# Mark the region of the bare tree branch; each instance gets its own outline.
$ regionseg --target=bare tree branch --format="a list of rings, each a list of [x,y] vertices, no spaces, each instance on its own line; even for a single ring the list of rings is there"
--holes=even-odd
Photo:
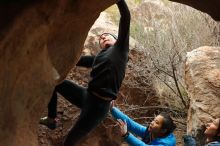
[[[173,67],[173,63],[172,65],[173,77],[177,90],[179,94],[179,96],[181,100],[185,107],[187,107],[187,105],[185,101],[186,100],[184,100],[179,87],[176,76],[175,71],[176,70],[174,66]]]

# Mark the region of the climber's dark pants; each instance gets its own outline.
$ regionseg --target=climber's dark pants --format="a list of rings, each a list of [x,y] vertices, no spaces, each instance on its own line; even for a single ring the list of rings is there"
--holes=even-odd
[[[48,106],[48,115],[51,119],[56,117],[57,107],[57,92],[67,99],[70,102],[80,108],[81,108],[81,113],[79,119],[69,132],[64,142],[64,146],[72,146],[76,144],[79,140],[85,136],[94,128],[106,117],[109,110],[110,102],[99,98],[93,95],[89,92],[88,92],[87,88],[82,87],[77,85],[70,81],[66,80],[60,84],[56,86],[51,100]]]

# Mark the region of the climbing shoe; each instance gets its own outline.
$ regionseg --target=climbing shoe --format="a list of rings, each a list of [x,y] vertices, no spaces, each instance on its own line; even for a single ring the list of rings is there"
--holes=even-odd
[[[48,117],[44,117],[42,118],[41,118],[39,123],[46,126],[50,129],[53,130],[57,127],[57,123],[56,119],[53,119]]]

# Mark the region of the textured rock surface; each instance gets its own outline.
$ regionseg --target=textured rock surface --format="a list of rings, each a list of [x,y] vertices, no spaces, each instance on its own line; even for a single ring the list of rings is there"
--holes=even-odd
[[[215,0],[209,1],[211,0],[204,0],[200,1],[196,0],[169,0],[172,1],[188,5],[203,12],[207,13],[214,19],[218,21],[220,21],[220,8],[219,10],[220,5],[220,1],[219,0]]]
[[[190,99],[190,107],[188,113],[188,124],[187,129],[188,133],[192,133],[196,135],[197,138],[204,138],[205,137],[200,135],[202,135],[202,131],[201,127],[206,123],[212,119],[220,117],[220,80],[220,47],[209,47],[205,47],[201,47],[192,51],[187,54],[186,67],[186,83],[188,92]],[[203,141],[200,139],[200,145]]]
[[[60,81],[65,78],[68,72],[75,64],[81,53],[82,47],[90,28],[99,15],[99,13],[109,6],[114,3],[114,0],[105,1],[99,0],[95,0],[89,1],[85,0],[75,1],[70,0],[44,1],[31,1],[21,0],[15,1],[12,0],[8,1],[0,1],[0,66],[1,68],[0,75],[0,136],[1,146],[33,146],[37,145],[37,128],[39,119],[42,112],[46,107],[55,85]]]

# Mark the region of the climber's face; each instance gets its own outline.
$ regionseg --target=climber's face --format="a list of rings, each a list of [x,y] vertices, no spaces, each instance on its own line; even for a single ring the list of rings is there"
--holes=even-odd
[[[112,46],[116,43],[116,39],[111,35],[107,33],[105,35],[105,33],[101,35],[99,39],[99,41],[101,49],[108,48],[111,46]]]
[[[220,134],[218,130],[219,125],[220,127],[219,123],[220,125],[219,121],[220,123],[220,119],[215,119],[215,120],[211,122],[206,125],[206,129],[204,133],[207,137],[214,137],[218,135],[220,136]]]

